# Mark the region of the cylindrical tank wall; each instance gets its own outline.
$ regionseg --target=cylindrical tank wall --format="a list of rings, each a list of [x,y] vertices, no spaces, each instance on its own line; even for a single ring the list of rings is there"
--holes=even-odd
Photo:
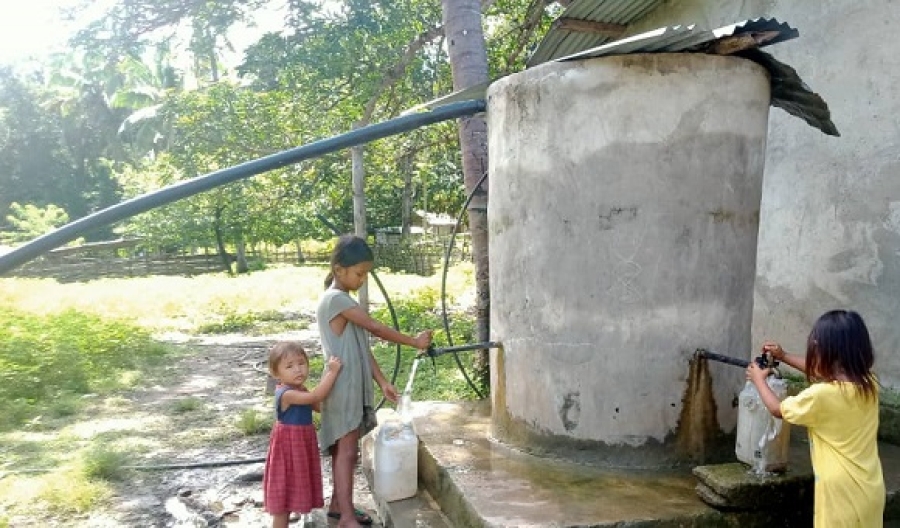
[[[738,58],[698,54],[641,54],[548,64],[499,80],[488,91],[488,109],[491,197],[489,203],[491,319],[493,339],[503,342],[503,349],[493,352],[491,372],[494,435],[503,440],[532,447],[614,448],[615,453],[658,445],[665,458],[678,427],[692,353],[700,347],[746,358],[749,351],[759,211],[770,95],[767,72],[754,62]],[[743,372],[735,367],[712,365],[716,427],[730,433],[737,415],[732,403],[742,386]]]

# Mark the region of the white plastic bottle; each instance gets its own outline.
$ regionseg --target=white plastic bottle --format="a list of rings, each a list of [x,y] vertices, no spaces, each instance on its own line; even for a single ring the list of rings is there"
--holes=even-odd
[[[751,381],[747,381],[739,396],[739,403],[735,452],[738,460],[751,466],[756,473],[781,472],[787,469],[790,438],[790,424],[772,416],[762,401],[758,391]],[[766,380],[767,384],[773,391],[780,401],[787,397],[787,381],[771,374]]]
[[[373,463],[374,467],[374,492],[381,499],[389,502],[412,497],[417,493],[418,485],[418,469],[417,465],[418,447],[418,438],[415,432],[411,421],[392,416],[379,426],[375,440]]]

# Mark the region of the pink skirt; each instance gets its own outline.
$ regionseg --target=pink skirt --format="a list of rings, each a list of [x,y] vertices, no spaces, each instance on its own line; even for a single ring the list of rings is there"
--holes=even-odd
[[[287,425],[276,421],[271,434],[263,480],[264,502],[264,510],[270,514],[299,513],[307,513],[316,508],[324,507],[321,463],[314,425]]]

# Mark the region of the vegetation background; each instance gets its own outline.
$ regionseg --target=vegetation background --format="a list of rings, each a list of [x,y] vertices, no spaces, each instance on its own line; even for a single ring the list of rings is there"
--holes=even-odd
[[[110,0],[108,9],[79,29],[65,52],[0,66],[0,244],[15,245],[98,210],[159,188],[396,116],[402,111],[453,91],[441,3],[422,0],[379,2],[352,0],[305,1],[232,0],[213,2],[190,0]],[[353,226],[350,152],[339,152],[218,188],[84,235],[86,242],[123,237],[140,238],[148,251],[204,247],[239,256],[237,271],[244,271],[241,256],[247,246],[298,244],[307,239],[327,240],[333,233],[318,219],[320,214],[347,231]],[[367,145],[363,154],[368,228],[393,227],[410,228],[416,209],[456,216],[465,198],[459,140],[454,122],[428,127]],[[490,74],[495,77],[518,70],[560,6],[544,0],[494,0],[482,4]],[[284,22],[278,31],[252,33],[255,12],[280,7]],[[238,27],[249,45],[242,53],[232,48],[231,39]]]
[[[46,525],[91,517],[121,502],[138,477],[127,466],[233,458],[264,456],[266,439],[271,426],[270,397],[264,393],[266,377],[259,372],[267,347],[277,339],[299,339],[312,354],[320,353],[315,335],[309,331],[325,271],[323,267],[275,267],[235,277],[223,273],[194,277],[152,277],[63,284],[47,279],[0,279],[0,414],[5,418],[0,424],[0,526],[36,523]],[[438,310],[440,278],[380,272],[403,331],[434,328],[437,344],[448,342]],[[459,400],[476,398],[450,356],[438,357],[434,368],[422,364],[414,383],[413,400]],[[451,332],[456,343],[472,341],[473,318],[460,303],[473,296],[472,264],[460,264],[448,273]],[[373,350],[388,377],[396,374],[396,385],[403,391],[416,351],[404,348],[397,359],[395,348],[379,342]],[[391,325],[384,300],[377,294],[372,296],[372,314]],[[312,385],[318,379],[322,366],[321,354],[312,357]],[[460,355],[466,369],[472,370],[472,357]]]
[[[244,257],[248,248],[280,248],[328,242],[332,235],[322,216],[348,232],[354,221],[350,175],[364,167],[368,230],[397,226],[406,238],[418,211],[457,216],[476,167],[487,165],[469,136],[460,136],[455,123],[441,123],[347,152],[335,153],[212,190],[89,233],[73,243],[137,238],[148,253],[213,251],[221,257],[223,273],[192,277],[154,277],[62,283],[47,279],[0,278],[0,525],[103,525],[95,515],[136,490],[152,487],[148,476],[136,476],[127,466],[148,461],[214,458],[222,454],[262,450],[270,421],[255,366],[271,339],[304,334],[324,274],[322,268],[250,266]],[[111,0],[101,3],[71,1],[62,16],[84,21],[62,52],[0,65],[0,246],[17,246],[62,225],[126,200],[179,182],[398,115],[405,110],[472,83],[461,74],[474,50],[487,57],[476,76],[491,79],[522,69],[528,54],[567,1],[533,0],[364,0]],[[472,236],[476,264],[458,265],[450,273],[451,332],[458,343],[482,339],[488,313],[476,301],[486,290],[486,252]],[[437,314],[439,278],[385,273],[381,277],[394,298],[402,330],[442,327]],[[461,399],[474,397],[451,357],[441,357],[433,369],[419,368],[415,399]],[[277,8],[284,19],[276,31],[258,31],[243,50],[233,48],[235,29],[252,31],[256,13]],[[404,350],[396,384],[404,386],[414,351]],[[394,349],[380,345],[375,351],[386,370],[393,371]],[[372,289],[373,314],[390,321],[378,292]],[[457,18],[480,8],[481,17]],[[448,342],[444,332],[437,332],[437,344]],[[464,42],[478,28],[478,42]]]

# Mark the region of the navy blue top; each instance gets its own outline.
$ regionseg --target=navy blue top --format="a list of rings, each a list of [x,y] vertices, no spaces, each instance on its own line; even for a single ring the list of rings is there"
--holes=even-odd
[[[280,401],[283,394],[289,390],[296,390],[289,387],[283,387],[276,390],[275,399],[276,419],[280,422],[287,425],[312,425],[312,414],[313,410],[311,405],[290,405],[285,411],[281,411]]]

